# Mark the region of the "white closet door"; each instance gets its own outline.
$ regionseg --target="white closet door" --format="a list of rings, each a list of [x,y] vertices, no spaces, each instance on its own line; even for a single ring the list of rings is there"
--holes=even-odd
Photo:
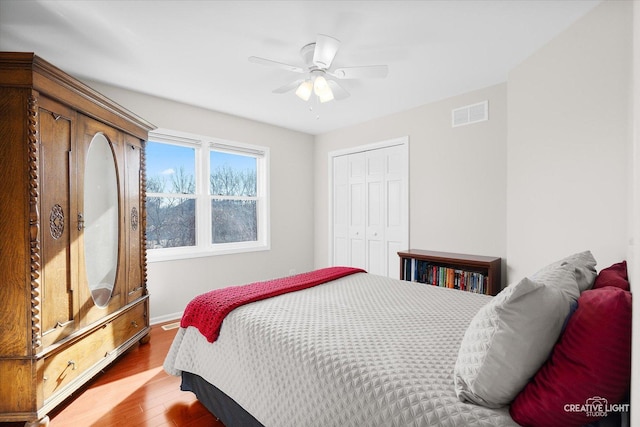
[[[366,179],[367,197],[364,203],[366,211],[366,245],[367,271],[373,274],[387,276],[387,257],[385,245],[385,209],[386,211],[385,182],[386,156],[385,149],[377,150],[365,152],[367,169]]]
[[[409,217],[407,155],[402,146],[385,149],[386,155],[385,194],[385,206],[386,212],[384,232],[387,256],[387,276],[399,279],[399,260],[397,253],[409,247],[408,219]]]
[[[333,214],[332,218],[333,222],[333,265],[340,266],[347,266],[351,264],[350,256],[348,232],[349,228],[349,169],[348,156],[338,156],[333,158]]]
[[[349,189],[348,193],[349,199],[348,204],[349,210],[348,236],[350,256],[350,266],[367,269],[366,254],[365,229],[366,211],[365,162],[366,158],[364,153],[358,153],[348,156],[349,178]]]
[[[394,146],[372,149],[333,157],[333,212],[332,216],[333,226],[333,265],[348,265],[366,269],[369,273],[399,278],[399,261],[397,252],[408,248],[408,158],[406,145],[392,145]]]

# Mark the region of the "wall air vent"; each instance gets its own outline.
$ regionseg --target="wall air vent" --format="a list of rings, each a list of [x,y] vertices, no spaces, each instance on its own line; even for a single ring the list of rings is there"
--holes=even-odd
[[[473,104],[458,108],[452,110],[452,127],[456,127],[471,124],[488,120],[488,101],[484,101],[479,103]]]

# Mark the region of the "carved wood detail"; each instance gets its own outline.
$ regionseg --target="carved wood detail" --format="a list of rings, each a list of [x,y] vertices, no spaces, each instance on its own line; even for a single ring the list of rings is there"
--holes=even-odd
[[[146,209],[141,209],[140,227],[141,239],[141,248],[143,256],[142,275],[143,283],[147,283],[147,252],[146,219]],[[144,143],[140,152],[140,197],[141,203],[146,203],[146,143]],[[146,289],[144,293],[148,293]]]
[[[41,288],[40,284],[41,266],[40,220],[38,208],[39,200],[39,176],[38,121],[38,100],[36,96],[32,94],[28,100],[27,123],[28,141],[29,194],[29,227],[30,249],[30,267],[31,301],[32,347],[34,354],[41,345]]]
[[[139,216],[138,209],[134,206],[131,210],[131,228],[134,232],[138,229],[139,221]]]
[[[50,226],[50,233],[52,237],[56,240],[63,236],[64,230],[64,213],[62,208],[59,204],[55,204],[51,209],[49,218]]]

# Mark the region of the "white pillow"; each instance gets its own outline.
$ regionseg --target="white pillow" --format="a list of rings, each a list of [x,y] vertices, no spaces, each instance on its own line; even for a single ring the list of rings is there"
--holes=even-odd
[[[568,257],[548,265],[537,272],[530,278],[547,283],[548,275],[554,273],[552,272],[560,267],[569,265],[575,269],[575,276],[579,289],[579,293],[584,291],[592,288],[597,275],[596,266],[597,262],[590,251],[585,251],[568,256]],[[579,294],[575,298],[576,300],[579,296]]]
[[[463,338],[454,370],[454,378],[456,394],[460,400],[492,408],[508,405],[540,368],[547,359],[561,332],[565,320],[569,313],[573,294],[578,291],[573,267],[561,267],[554,271],[554,280],[562,284],[562,287],[525,278],[517,284],[509,286],[502,291],[486,305],[482,307],[472,320]],[[574,292],[568,292],[562,288],[570,289],[575,286]]]

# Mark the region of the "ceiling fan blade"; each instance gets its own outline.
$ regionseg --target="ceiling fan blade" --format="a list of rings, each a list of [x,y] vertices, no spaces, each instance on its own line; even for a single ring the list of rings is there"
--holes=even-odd
[[[374,65],[372,66],[365,66],[351,67],[341,68],[337,69],[330,73],[332,76],[340,79],[381,78],[385,78],[388,73],[388,65]]]
[[[313,58],[313,63],[320,68],[326,69],[329,68],[339,48],[341,42],[337,39],[323,34],[318,34]]]
[[[250,56],[248,59],[250,62],[268,66],[276,67],[290,71],[300,73],[305,71],[300,67],[295,66],[275,61],[267,59],[254,56]]]
[[[299,79],[297,80],[280,87],[273,90],[272,92],[275,93],[279,93],[279,94],[288,92],[296,88],[303,82],[304,82],[304,79]]]
[[[340,85],[335,81],[331,79],[327,79],[327,82],[332,91],[335,100],[341,100],[346,98],[350,96],[350,94]]]

